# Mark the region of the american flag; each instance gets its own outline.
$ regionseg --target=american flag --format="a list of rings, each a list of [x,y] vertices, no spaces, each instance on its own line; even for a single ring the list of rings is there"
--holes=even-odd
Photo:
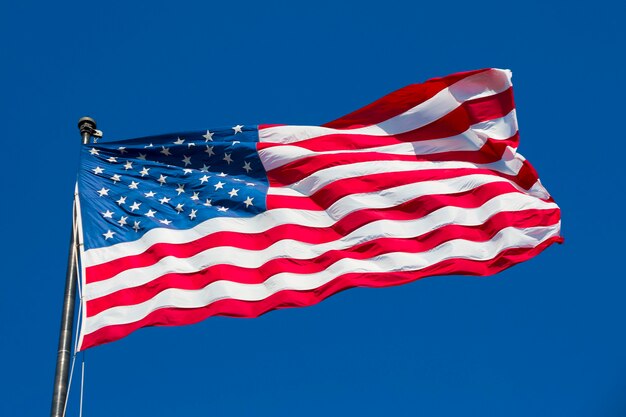
[[[434,79],[402,88],[361,109],[323,126],[245,125],[83,145],[77,187],[78,225],[82,241],[80,253],[82,309],[79,350],[120,339],[141,327],[191,324],[212,316],[255,317],[277,308],[312,305],[339,291],[356,286],[379,287],[403,284],[428,276],[448,274],[491,275],[534,256],[554,242],[560,242],[560,211],[528,161],[517,152],[519,139],[510,70],[482,69]]]

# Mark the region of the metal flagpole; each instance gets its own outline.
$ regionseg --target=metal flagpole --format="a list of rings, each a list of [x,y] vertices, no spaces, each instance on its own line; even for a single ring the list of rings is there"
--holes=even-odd
[[[74,213],[69,252],[63,305],[55,374],[53,394],[50,417],[63,417],[67,398],[69,370],[71,355],[72,338],[78,269],[77,261],[78,243],[77,229],[75,226],[76,214]],[[81,135],[83,144],[88,144],[91,137],[99,133],[96,129],[96,121],[88,117],[84,117],[79,120],[78,125]]]

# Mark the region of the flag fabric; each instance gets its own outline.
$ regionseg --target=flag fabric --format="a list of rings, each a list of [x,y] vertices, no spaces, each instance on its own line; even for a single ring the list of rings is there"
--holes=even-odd
[[[427,276],[456,274],[491,275],[534,256],[553,243],[560,242],[560,211],[528,161],[517,152],[519,137],[510,70],[482,69],[438,78],[402,88],[349,115],[321,126],[245,125],[83,145],[77,186],[78,224],[80,234],[81,314],[79,350],[120,339],[141,327],[192,324],[211,316],[256,317],[273,309],[312,305],[335,293],[353,287],[382,287],[408,283]]]

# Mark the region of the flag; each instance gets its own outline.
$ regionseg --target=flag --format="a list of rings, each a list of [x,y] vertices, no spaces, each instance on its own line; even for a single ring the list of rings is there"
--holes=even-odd
[[[402,88],[344,117],[321,126],[243,125],[83,145],[77,185],[78,224],[80,237],[81,307],[79,350],[122,338],[142,327],[192,324],[211,316],[256,317],[274,309],[312,305],[333,294],[352,287],[383,287],[408,283],[423,277],[450,274],[491,275],[535,256],[554,242],[560,242],[560,211],[528,161],[517,152],[519,137],[510,70],[482,69],[434,79]]]

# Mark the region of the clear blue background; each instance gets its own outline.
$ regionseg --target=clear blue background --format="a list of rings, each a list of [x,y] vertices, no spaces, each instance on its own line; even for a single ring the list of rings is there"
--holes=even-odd
[[[0,13],[1,228],[4,242],[0,292],[2,380],[1,416],[40,416],[49,414],[71,222],[71,204],[79,151],[78,118],[89,114],[110,140],[215,126],[264,123],[321,124],[354,110],[402,86],[459,71],[491,67],[512,69],[521,138],[520,152],[529,159],[563,210],[564,245],[551,247],[536,258],[493,277],[438,277],[388,289],[352,289],[312,307],[277,311],[256,319],[213,318],[194,326],[143,329],[118,342],[86,350],[84,416],[91,416],[534,416],[626,416],[626,285],[622,271],[624,223],[624,64],[626,7],[622,1],[571,2],[521,1],[452,1],[446,2],[387,1],[137,2],[1,2]],[[75,376],[67,415],[78,416],[79,378]]]

